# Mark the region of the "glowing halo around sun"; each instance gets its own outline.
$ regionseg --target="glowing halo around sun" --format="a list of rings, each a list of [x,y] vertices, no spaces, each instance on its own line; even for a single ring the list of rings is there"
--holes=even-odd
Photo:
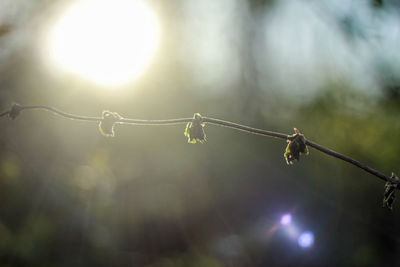
[[[99,84],[107,86],[117,86],[133,80],[143,72],[150,63],[156,51],[160,35],[160,28],[156,16],[142,0],[77,0],[61,16],[49,33],[47,54],[50,58],[52,64],[59,69],[75,74]]]

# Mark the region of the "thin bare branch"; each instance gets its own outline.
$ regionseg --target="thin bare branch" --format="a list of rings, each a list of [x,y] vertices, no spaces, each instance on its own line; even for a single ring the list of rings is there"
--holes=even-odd
[[[399,185],[400,180],[393,177],[395,176],[388,176],[352,158],[322,146],[309,140],[305,140],[306,145],[311,147],[333,157],[340,159],[356,166],[384,181]],[[207,117],[203,117],[202,122],[224,127],[226,127],[254,134],[273,137],[286,140],[290,140],[294,135],[290,135],[251,127],[223,120]],[[41,105],[36,105],[32,106],[20,106],[21,110],[44,110],[49,111],[57,115],[68,119],[92,122],[100,122],[105,118],[99,117],[91,117],[72,114],[61,111],[53,107]],[[192,122],[194,118],[184,118],[161,120],[147,120],[124,118],[115,119],[115,123],[122,124],[147,125],[172,125]],[[0,113],[0,117],[2,117],[11,114],[11,109]]]
[[[384,181],[389,181],[395,183],[399,183],[397,180],[385,175],[382,173],[370,167],[365,164],[354,159],[350,157],[324,147],[318,144],[308,140],[306,140],[306,144],[311,147],[324,153],[336,158],[340,159],[356,166],[373,175],[379,178]]]
[[[121,118],[121,119],[117,121],[117,123],[126,124],[146,125],[173,125],[185,123],[192,121],[192,118],[180,118],[176,119],[156,120],[147,120],[135,119]]]
[[[0,112],[0,117],[1,117],[5,116],[9,114],[9,113],[8,109],[7,111],[5,111],[1,113]]]
[[[92,117],[77,115],[72,114],[61,111],[53,107],[41,105],[34,105],[32,106],[21,106],[21,111],[24,110],[32,110],[36,109],[49,111],[54,113],[62,117],[74,120],[89,121],[95,122],[99,122],[103,119],[100,117]]]
[[[289,137],[289,135],[265,130],[254,128],[247,126],[227,121],[211,118],[203,117],[203,122],[226,127],[235,129],[247,132],[254,134],[273,137],[282,139],[287,140]]]

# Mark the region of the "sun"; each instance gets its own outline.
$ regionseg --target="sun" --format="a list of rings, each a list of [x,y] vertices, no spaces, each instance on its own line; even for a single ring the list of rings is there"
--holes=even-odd
[[[74,2],[65,12],[54,25],[49,34],[47,55],[50,59],[52,65],[62,70],[73,73],[102,85],[109,86],[117,86],[136,79],[148,66],[156,51],[160,35],[160,29],[157,18],[147,5],[142,0],[80,0]]]

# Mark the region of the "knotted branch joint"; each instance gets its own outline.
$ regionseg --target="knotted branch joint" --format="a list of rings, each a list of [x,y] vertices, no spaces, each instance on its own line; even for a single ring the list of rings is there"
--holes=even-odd
[[[301,153],[302,154],[308,155],[309,152],[306,143],[306,139],[303,134],[300,133],[297,128],[294,128],[295,134],[291,135],[288,136],[287,140],[288,144],[285,150],[284,157],[286,161],[287,164],[293,164],[295,160],[299,161]]]
[[[199,113],[195,113],[193,117],[192,121],[187,123],[184,133],[185,136],[188,137],[188,143],[194,143],[198,142],[203,143],[206,141],[206,135],[204,131],[204,128],[205,124],[202,117]]]
[[[393,205],[395,198],[395,193],[396,189],[399,189],[399,179],[393,172],[391,176],[392,181],[387,181],[384,187],[385,188],[384,192],[383,203],[383,207],[386,207],[390,209],[391,210],[393,209]]]
[[[118,113],[109,111],[103,111],[102,115],[102,119],[99,124],[99,129],[102,134],[103,135],[109,137],[114,137],[115,135],[114,129],[115,123],[122,119],[122,118]]]

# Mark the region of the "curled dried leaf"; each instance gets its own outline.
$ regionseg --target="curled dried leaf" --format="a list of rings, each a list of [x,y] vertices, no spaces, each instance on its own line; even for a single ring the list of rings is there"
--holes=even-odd
[[[287,140],[288,144],[285,150],[284,156],[287,164],[293,164],[294,160],[298,160],[300,159],[300,155],[303,154],[308,155],[309,152],[306,143],[306,139],[303,134],[302,134],[295,128],[294,127],[295,133],[295,134],[288,136]]]
[[[8,115],[11,120],[13,120],[20,115],[20,114],[23,109],[24,108],[20,105],[16,103],[14,103],[11,108]]]
[[[204,131],[204,127],[205,125],[202,117],[199,113],[195,113],[191,122],[187,123],[184,133],[185,136],[188,137],[188,143],[194,143],[198,142],[203,143],[206,141],[206,135]]]
[[[102,134],[103,135],[109,137],[114,137],[115,134],[114,129],[115,123],[122,118],[118,113],[114,112],[107,111],[103,111],[102,115],[102,119],[99,124],[99,129]]]

